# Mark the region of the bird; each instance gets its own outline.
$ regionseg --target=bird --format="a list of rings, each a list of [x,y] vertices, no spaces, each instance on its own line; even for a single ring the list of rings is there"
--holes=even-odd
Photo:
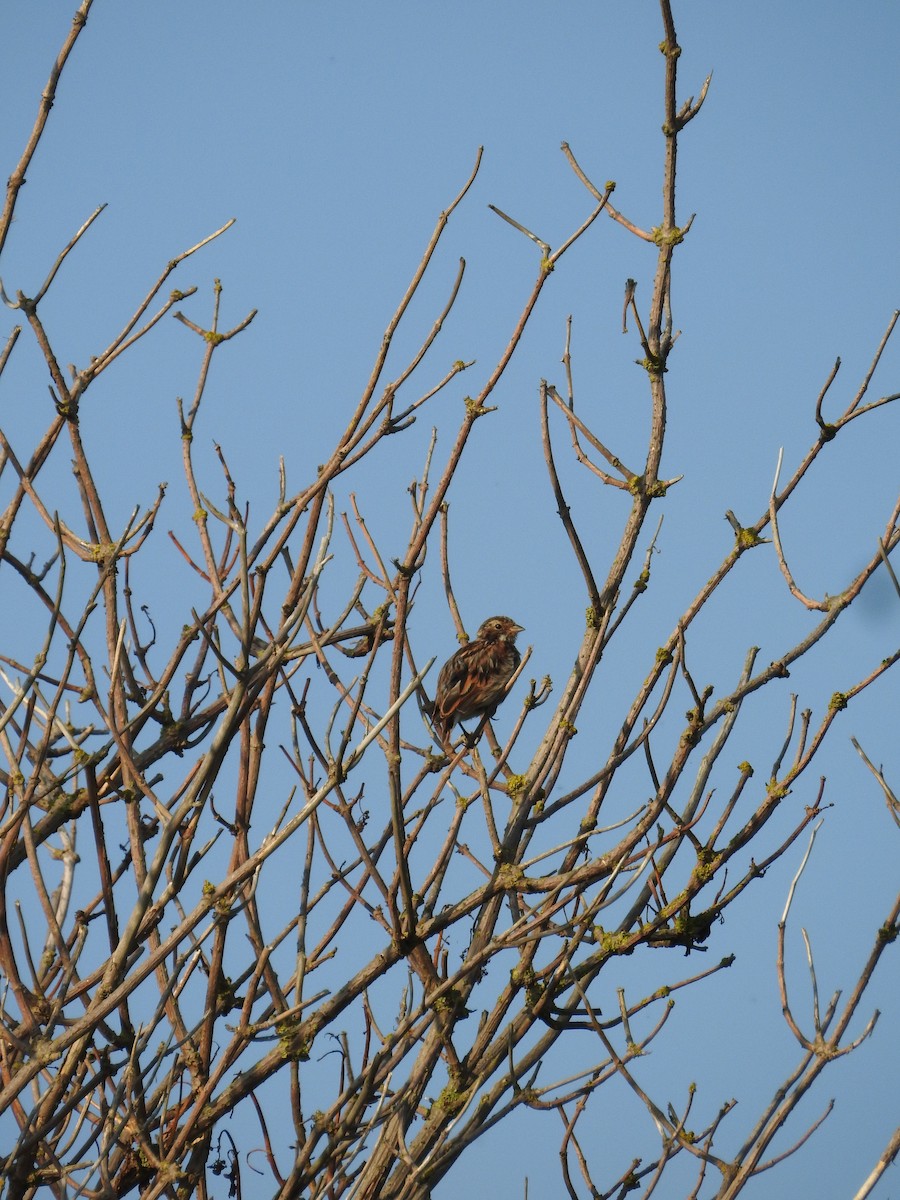
[[[515,645],[516,635],[524,629],[508,616],[493,616],[484,621],[478,629],[475,639],[463,646],[452,655],[442,667],[438,677],[433,713],[434,727],[442,743],[447,740],[454,724],[477,717],[492,717],[505,695],[506,687],[521,661],[521,656]]]

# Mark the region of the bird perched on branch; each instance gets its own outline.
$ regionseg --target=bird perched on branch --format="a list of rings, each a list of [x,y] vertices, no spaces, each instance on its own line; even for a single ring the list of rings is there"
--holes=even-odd
[[[441,669],[438,679],[433,714],[434,727],[442,742],[447,740],[454,724],[474,718],[493,715],[505,695],[506,687],[521,661],[521,656],[515,645],[516,635],[524,629],[507,616],[495,616],[488,619],[479,627],[475,639],[462,647],[451,656]]]

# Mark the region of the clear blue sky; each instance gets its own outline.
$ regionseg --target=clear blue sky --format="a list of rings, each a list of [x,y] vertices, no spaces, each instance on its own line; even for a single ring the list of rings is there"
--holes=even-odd
[[[462,394],[476,392],[502,350],[537,268],[537,250],[487,209],[493,202],[557,247],[592,207],[559,150],[565,139],[596,183],[616,179],[615,205],[645,229],[660,222],[662,66],[659,11],[654,3],[398,2],[327,4],[321,1],[97,3],[64,77],[46,136],[31,169],[1,266],[6,289],[34,293],[61,247],[100,202],[109,206],[50,293],[44,316],[65,360],[82,364],[117,332],[167,260],[234,216],[237,226],[180,270],[177,286],[200,286],[186,312],[206,324],[213,278],[223,280],[223,327],[259,308],[255,323],[217,362],[201,429],[222,444],[240,488],[261,519],[275,498],[279,454],[296,488],[327,454],[440,212],[459,190],[483,144],[483,171],[451,225],[396,357],[431,325],[462,255],[469,265],[462,295],[432,357],[435,379],[459,357],[478,363],[381,465],[365,514],[386,555],[399,551],[409,523],[406,485],[418,469],[433,422],[447,451]],[[675,263],[674,322],[683,332],[669,365],[670,427],[663,474],[686,476],[667,500],[652,600],[610,672],[610,712],[597,712],[598,729],[617,726],[616,670],[625,691],[646,662],[627,663],[641,641],[656,646],[731,544],[726,508],[750,525],[765,508],[780,446],[789,470],[814,439],[814,401],[837,355],[844,363],[825,410],[842,408],[855,391],[900,297],[898,70],[900,8],[889,0],[795,4],[683,0],[675,5],[683,99],[715,72],[705,108],[680,142],[679,220],[698,214]],[[560,385],[565,316],[574,314],[573,357],[579,408],[626,462],[640,462],[647,404],[636,342],[620,334],[623,283],[630,276],[647,302],[654,251],[603,217],[554,274],[527,335],[450,493],[456,593],[471,629],[493,611],[510,611],[527,629],[535,673],[562,679],[583,623],[584,595],[574,583],[541,462],[536,397],[542,376]],[[846,713],[821,764],[833,803],[797,901],[796,919],[812,936],[823,994],[849,986],[897,887],[897,833],[847,739],[854,733],[899,785],[897,679],[890,677]],[[776,926],[799,849],[750,898],[708,957],[737,948],[740,962],[709,994],[706,1009],[646,1063],[648,1082],[670,1071],[675,1103],[686,1080],[702,1079],[704,1112],[737,1095],[736,1138],[797,1057],[780,1017],[773,967]],[[757,1181],[752,1197],[852,1196],[900,1118],[897,1087],[900,978],[894,954],[863,1008],[884,1010],[875,1040],[829,1074],[804,1110],[811,1122],[834,1093],[839,1102],[828,1126],[793,1163]],[[809,593],[836,593],[871,551],[898,492],[898,413],[889,407],[838,441],[783,527],[801,583]],[[180,447],[174,396],[191,394],[200,355],[194,338],[174,322],[92,389],[84,436],[130,448],[127,473],[117,452],[105,468],[123,516],[170,480],[169,529],[178,517]],[[900,603],[881,580],[842,622],[833,646],[759,706],[733,759],[754,758],[763,779],[784,734],[789,689],[816,711],[897,647]],[[785,593],[770,551],[767,563],[751,557],[704,623],[691,660],[698,677],[725,687],[752,643],[770,660],[811,622]],[[5,175],[17,160],[75,0],[6,0],[0,20],[0,59],[5,99],[0,144]],[[483,1143],[435,1195],[478,1194],[477,1168],[491,1174],[494,1200],[519,1200],[528,1174],[532,1196],[558,1196],[558,1129],[528,1121]],[[2,427],[22,443],[47,421],[47,393],[33,357],[22,355],[0,389]],[[624,509],[620,496],[601,495],[573,470],[566,475],[574,509],[599,560],[615,545]],[[454,640],[435,569],[420,598],[421,655],[450,653]],[[900,391],[900,340],[892,344],[871,393]],[[812,803],[815,779],[792,803]],[[874,1195],[896,1194],[895,1174]]]

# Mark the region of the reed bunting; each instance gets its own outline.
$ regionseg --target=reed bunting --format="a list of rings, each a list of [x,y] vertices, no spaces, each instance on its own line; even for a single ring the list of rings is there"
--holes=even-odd
[[[493,715],[505,695],[506,686],[520,663],[521,656],[515,645],[516,635],[524,629],[507,616],[495,616],[486,620],[478,629],[475,639],[462,647],[451,656],[441,669],[438,679],[433,714],[434,727],[442,742],[447,740],[454,724],[474,718]]]

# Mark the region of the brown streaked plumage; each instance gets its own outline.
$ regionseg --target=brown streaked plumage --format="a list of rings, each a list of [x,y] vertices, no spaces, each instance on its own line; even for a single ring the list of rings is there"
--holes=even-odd
[[[479,628],[475,639],[462,647],[447,660],[438,677],[433,716],[434,726],[440,740],[447,741],[454,724],[485,715],[492,716],[504,697],[507,684],[521,661],[521,656],[515,645],[516,636],[524,628],[505,615],[488,618]]]

